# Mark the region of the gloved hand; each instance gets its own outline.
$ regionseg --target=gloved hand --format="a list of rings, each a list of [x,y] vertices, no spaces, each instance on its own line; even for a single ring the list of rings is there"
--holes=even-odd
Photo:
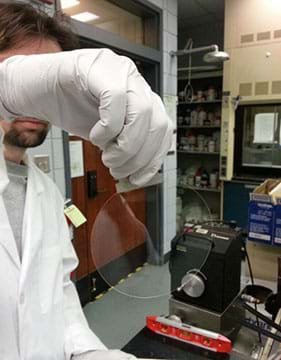
[[[89,139],[103,151],[102,160],[116,179],[129,178],[130,182],[136,185],[142,185],[151,179],[160,168],[166,154],[171,146],[173,128],[171,120],[168,118],[161,100],[150,88],[138,71],[135,65],[129,58],[118,55],[107,49],[85,49],[75,51],[50,54],[11,57],[0,64],[0,116],[7,120],[23,116],[45,120],[76,135]]]
[[[101,350],[96,351],[92,351],[82,354],[73,356],[71,360],[136,360],[136,358],[132,355],[123,352],[119,350]]]

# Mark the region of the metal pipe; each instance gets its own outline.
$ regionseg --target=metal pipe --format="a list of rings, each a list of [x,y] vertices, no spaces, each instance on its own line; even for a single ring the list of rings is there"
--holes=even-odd
[[[220,66],[210,65],[203,65],[201,66],[193,66],[190,68],[188,67],[186,67],[178,68],[178,72],[183,71],[189,71],[191,69],[191,71],[206,71],[217,70],[221,70],[221,68]]]
[[[171,51],[168,53],[172,56],[179,56],[188,55],[194,53],[205,51],[218,51],[218,46],[216,45],[208,45],[210,46],[198,47],[199,48],[186,49],[175,51]]]

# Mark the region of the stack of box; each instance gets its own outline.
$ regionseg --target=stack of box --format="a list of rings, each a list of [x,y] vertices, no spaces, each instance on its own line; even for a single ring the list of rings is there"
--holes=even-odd
[[[273,245],[281,245],[281,179],[268,179],[255,189],[253,193],[250,194],[248,217],[248,239],[254,241],[261,242]]]

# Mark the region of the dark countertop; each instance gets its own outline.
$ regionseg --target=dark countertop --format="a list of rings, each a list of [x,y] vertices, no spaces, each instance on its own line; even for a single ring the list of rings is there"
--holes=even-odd
[[[180,360],[186,359],[191,360],[218,359],[216,360],[249,360],[250,357],[242,354],[235,350],[228,354],[220,354],[202,350],[185,343],[156,334],[147,328],[143,328],[122,350],[129,353],[134,354],[137,358]]]

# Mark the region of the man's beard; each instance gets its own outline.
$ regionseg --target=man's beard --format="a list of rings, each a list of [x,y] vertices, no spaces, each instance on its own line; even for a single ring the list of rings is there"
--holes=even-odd
[[[45,128],[38,130],[31,130],[19,131],[16,129],[12,128],[5,134],[4,139],[4,143],[15,146],[21,148],[29,148],[36,147],[42,144],[44,141],[48,133],[49,129],[50,128]],[[27,135],[29,131],[31,136],[25,136]]]

